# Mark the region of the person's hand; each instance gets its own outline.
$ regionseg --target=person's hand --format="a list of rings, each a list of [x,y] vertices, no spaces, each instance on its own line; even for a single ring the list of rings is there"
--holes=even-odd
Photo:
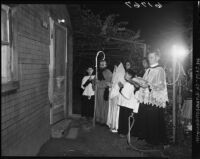
[[[132,79],[126,79],[126,82],[127,80],[130,84],[132,81]]]
[[[143,79],[141,79],[140,82],[139,82],[141,87],[146,88],[151,84],[147,81]]]
[[[148,83],[144,82],[141,82],[140,85],[141,87],[146,88],[149,86]]]
[[[91,76],[88,80],[91,81],[93,80]]]
[[[118,82],[118,85],[120,88],[124,86],[123,85],[121,82]]]

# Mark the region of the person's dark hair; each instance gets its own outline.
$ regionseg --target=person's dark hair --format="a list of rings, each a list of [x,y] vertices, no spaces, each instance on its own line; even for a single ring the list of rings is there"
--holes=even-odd
[[[130,64],[130,68],[132,68],[133,67],[131,62],[128,60],[126,60],[124,64],[125,68],[126,71],[126,64],[129,63]]]
[[[117,60],[113,62],[113,66],[116,66],[114,65],[118,66],[120,66],[118,65],[122,62],[118,60]]]
[[[135,77],[136,75],[136,73],[131,69],[127,69],[126,72],[130,75],[132,76],[130,77]]]
[[[88,65],[82,68],[85,70],[83,74],[85,75],[83,76],[87,76],[88,74],[87,70],[90,68],[94,69],[93,70],[93,73],[91,74],[95,74],[95,70],[93,65]]]
[[[95,69],[91,66],[87,66],[89,67],[86,67],[86,71],[90,68],[94,70]]]
[[[148,61],[147,57],[143,57],[142,62],[144,60]]]

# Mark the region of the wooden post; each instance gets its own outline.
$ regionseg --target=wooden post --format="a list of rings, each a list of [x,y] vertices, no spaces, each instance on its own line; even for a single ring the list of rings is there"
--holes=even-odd
[[[176,81],[175,77],[176,73],[175,75],[176,70],[175,72],[176,66],[176,61],[174,56],[173,59],[173,143],[175,143],[176,137],[176,86],[175,79]]]
[[[181,78],[178,82],[178,95],[177,93],[178,99],[178,109],[176,115],[177,113],[176,117],[177,115],[177,134],[176,132],[177,136],[177,139],[176,139],[180,145],[183,139],[181,125],[181,120],[180,122],[181,116],[181,102],[182,104],[181,99],[182,99],[181,96]]]
[[[179,111],[181,109],[182,105],[181,106],[182,100],[182,83],[180,79],[179,84]]]
[[[97,84],[95,80],[95,101],[94,109],[93,122],[93,127],[95,127],[95,122],[96,112],[97,98]],[[96,74],[95,79],[96,81],[98,79],[97,74],[97,62],[96,65]]]

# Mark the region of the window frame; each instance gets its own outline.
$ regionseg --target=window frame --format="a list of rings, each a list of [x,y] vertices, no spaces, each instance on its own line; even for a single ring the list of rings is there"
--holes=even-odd
[[[1,95],[6,95],[10,93],[14,92],[19,88],[18,71],[18,56],[16,47],[17,35],[17,27],[12,26],[16,24],[13,23],[16,23],[16,18],[14,18],[14,15],[16,10],[7,5],[2,4],[1,7],[1,9],[5,10],[7,15],[7,19],[8,41],[6,42],[0,41],[3,42],[1,45],[9,45],[10,57],[10,66],[9,74],[10,72],[10,77],[9,81],[5,82],[4,82],[1,81],[2,90],[1,88]],[[1,79],[2,81],[2,78]]]
[[[4,46],[5,45],[7,44],[8,46],[10,42],[10,15],[9,17],[10,7],[6,5],[3,5],[2,3],[1,8],[1,9],[5,10],[7,15],[9,18],[7,18],[7,28],[9,28],[7,33],[8,35],[8,42],[5,42]],[[1,42],[2,42],[2,41],[1,40]]]

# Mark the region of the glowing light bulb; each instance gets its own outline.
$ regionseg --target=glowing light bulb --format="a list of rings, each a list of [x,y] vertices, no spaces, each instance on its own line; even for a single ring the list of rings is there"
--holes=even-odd
[[[172,53],[174,58],[181,58],[185,57],[188,53],[188,49],[187,51],[184,47],[181,46],[173,45],[172,49]]]
[[[58,23],[65,23],[65,19],[58,19]]]

